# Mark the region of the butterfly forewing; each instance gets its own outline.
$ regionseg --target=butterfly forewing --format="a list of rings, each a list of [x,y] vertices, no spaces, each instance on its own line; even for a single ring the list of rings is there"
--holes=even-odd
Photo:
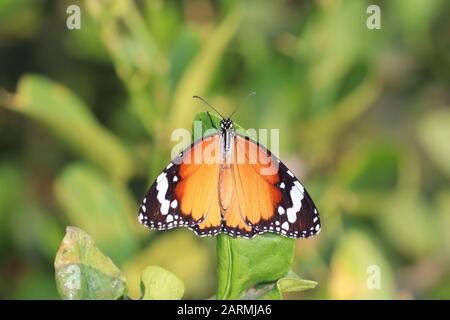
[[[220,233],[221,221],[217,203],[218,195],[216,189],[219,164],[214,158],[218,151],[219,134],[215,134],[204,138],[187,148],[172,162],[166,168],[158,177],[149,190],[141,203],[139,211],[139,221],[151,229],[165,230],[180,226],[185,226],[193,230],[199,235],[212,235]],[[204,156],[203,152],[209,152],[208,156]]]
[[[139,210],[139,221],[149,228],[161,230],[171,229],[178,226],[192,226],[199,222],[199,220],[195,220],[192,216],[182,215],[179,206],[179,200],[175,195],[174,191],[178,180],[180,179],[178,171],[180,167],[171,162],[166,168],[158,177],[149,190],[141,203]]]

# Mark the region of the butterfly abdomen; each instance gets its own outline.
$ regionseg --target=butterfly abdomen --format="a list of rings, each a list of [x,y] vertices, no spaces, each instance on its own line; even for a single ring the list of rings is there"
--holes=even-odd
[[[223,164],[220,169],[219,184],[219,199],[222,212],[226,211],[229,207],[232,199],[233,193],[233,179],[231,167],[229,164]]]
[[[230,143],[231,137],[231,131],[226,129],[221,138],[221,157],[219,177],[219,199],[221,210],[222,216],[229,207],[231,203],[234,189],[232,169],[231,168],[233,159],[232,158],[233,149]]]

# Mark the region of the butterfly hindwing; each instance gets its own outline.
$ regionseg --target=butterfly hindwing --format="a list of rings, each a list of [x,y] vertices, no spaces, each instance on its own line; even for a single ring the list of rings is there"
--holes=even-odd
[[[271,232],[275,232],[293,238],[308,238],[313,236],[320,231],[320,220],[318,212],[310,196],[301,183],[280,160],[279,169],[280,181],[276,184],[282,195],[281,200],[277,205],[275,213],[271,219],[263,220],[254,227],[260,230],[267,230]]]
[[[261,232],[244,221],[241,214],[241,208],[240,199],[237,190],[233,194],[230,206],[224,213],[223,221],[222,232],[231,236],[236,237],[252,238],[256,235]]]

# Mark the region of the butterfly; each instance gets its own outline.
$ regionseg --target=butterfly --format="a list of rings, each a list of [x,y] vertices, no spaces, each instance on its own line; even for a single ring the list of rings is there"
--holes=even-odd
[[[291,238],[309,238],[318,233],[321,228],[318,210],[310,196],[301,183],[281,161],[262,145],[234,129],[232,120],[230,116],[226,118],[221,115],[220,127],[212,134],[203,137],[182,151],[160,174],[150,188],[140,204],[138,217],[140,222],[151,229],[166,230],[182,226],[190,229],[200,236],[213,236],[224,233],[234,237],[253,238],[255,235],[268,232],[275,233]],[[193,96],[206,103],[220,115],[204,98]]]

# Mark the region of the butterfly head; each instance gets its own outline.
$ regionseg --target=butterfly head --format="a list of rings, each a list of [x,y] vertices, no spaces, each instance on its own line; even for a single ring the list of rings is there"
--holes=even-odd
[[[220,121],[220,125],[221,129],[226,130],[231,129],[233,128],[233,124],[232,120],[228,118],[229,119],[223,119]]]

